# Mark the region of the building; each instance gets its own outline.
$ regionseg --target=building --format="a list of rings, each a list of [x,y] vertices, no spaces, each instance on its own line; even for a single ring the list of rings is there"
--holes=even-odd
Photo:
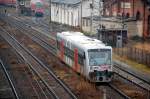
[[[100,14],[99,13],[97,9],[99,4],[98,3],[99,0],[52,0],[51,11],[51,15],[52,21],[60,23],[65,24],[72,26],[78,26],[82,27],[81,21],[82,23],[82,19],[81,17],[91,16],[91,11],[92,11],[94,16],[94,14],[96,15]],[[95,2],[95,6],[93,8],[92,3],[94,4]]]
[[[150,0],[104,0],[104,16],[113,16],[117,18],[124,19],[125,19],[125,24],[127,25],[129,36],[131,36],[138,35],[138,36],[146,38],[146,37],[150,37]]]
[[[90,30],[91,28],[91,16],[87,17],[83,17],[82,22],[82,27],[83,31],[87,32],[91,32],[91,35],[94,34],[98,33],[97,32],[97,28],[98,30],[101,26],[101,28],[110,29],[122,29],[122,25],[120,24],[122,24],[120,20],[115,18],[116,17],[107,17],[93,16],[93,22],[92,20],[93,24],[92,27],[92,31]]]

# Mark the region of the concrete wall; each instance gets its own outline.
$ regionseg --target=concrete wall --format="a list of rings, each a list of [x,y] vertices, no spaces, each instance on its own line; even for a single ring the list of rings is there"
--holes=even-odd
[[[129,37],[133,36],[137,36],[142,37],[143,35],[142,36],[143,28],[143,21],[132,21],[124,23],[127,24],[128,35]]]

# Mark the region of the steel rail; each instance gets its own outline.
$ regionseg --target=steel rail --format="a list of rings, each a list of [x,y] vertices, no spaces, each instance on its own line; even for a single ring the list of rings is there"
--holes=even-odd
[[[127,78],[122,76],[122,75],[118,73],[113,73],[128,81],[135,84],[136,86],[141,88],[147,91],[150,91],[148,89],[143,87],[139,84],[136,83],[131,80],[127,79]]]
[[[11,38],[12,38],[24,49],[27,53],[33,57],[33,59],[34,59],[42,66],[47,70],[49,74],[51,74],[58,83],[68,92],[73,99],[77,99],[76,96],[71,92],[73,91],[69,91],[71,90],[67,87],[66,88],[66,84],[65,86],[62,81],[59,79],[57,77],[54,73],[47,68],[47,66],[46,66],[37,58],[28,50],[23,46],[13,37],[9,34],[7,34],[11,36]],[[7,30],[6,32],[8,33]]]
[[[148,83],[146,84],[150,85],[150,81],[146,81],[148,80],[142,78],[137,75],[136,75],[133,73],[127,70],[121,68],[120,65],[119,65],[115,63],[114,62],[114,66],[119,69],[133,76],[137,78],[145,83]]]
[[[36,33],[33,34],[32,32],[29,31],[29,28],[32,29],[31,27],[28,27],[28,28],[26,27],[26,30],[25,27],[19,25],[20,23],[17,24],[15,23],[17,27],[20,27],[18,29],[29,37],[36,42],[38,42],[38,44],[42,45],[42,47],[45,47],[46,49],[51,49],[52,51],[49,50],[52,53],[53,52],[54,54],[56,54],[56,46],[49,45],[47,42],[40,37],[40,35]],[[42,45],[41,43],[43,42],[45,46]],[[28,32],[25,32],[23,30],[28,31]],[[47,46],[46,48],[45,46]],[[39,40],[41,40],[39,41]],[[20,28],[20,29],[19,29]],[[32,36],[32,37],[31,36]]]
[[[113,85],[109,83],[108,86],[109,86],[114,90],[125,99],[132,99],[130,97],[125,94],[121,91],[119,90]]]
[[[42,78],[42,79],[41,79],[45,86],[47,87],[50,92],[52,92],[53,95],[55,99],[61,99],[59,98],[58,97],[55,93],[52,88],[50,88],[46,81],[45,81],[40,74],[40,77],[39,74],[26,59],[22,54],[21,52],[18,52],[17,48],[12,45],[8,40],[6,40],[8,39],[3,36],[6,41],[16,50],[16,52],[20,53],[19,54],[26,62],[30,67],[32,70],[34,69],[34,71],[40,78]],[[8,34],[11,38],[11,39],[15,40],[14,39],[10,34]],[[8,33],[6,30],[5,33]],[[21,47],[23,46],[18,45]],[[19,43],[18,41],[17,43]],[[16,40],[15,41],[16,43]]]
[[[38,85],[41,90],[43,94],[46,98],[47,99],[48,99],[47,95],[46,95],[44,90],[41,86],[40,83],[41,85],[40,81],[39,83],[37,79],[34,79]],[[36,75],[32,69],[32,67],[31,69],[29,64],[27,64],[30,71],[35,78]],[[23,58],[24,56],[19,55]],[[40,80],[42,79],[40,78],[39,78]],[[25,61],[25,60],[24,59],[24,61]],[[44,84],[44,86],[45,86],[45,85]],[[38,96],[38,95],[37,94],[37,96]]]
[[[42,44],[42,42],[47,43],[45,44],[50,46],[47,42],[43,40],[39,37],[38,37],[37,36],[32,34],[34,37],[31,37],[30,34],[31,36],[31,34],[25,33],[24,31],[25,34],[29,36],[29,37],[36,42],[41,46],[43,47],[49,52],[53,54],[47,47]],[[122,92],[116,88],[116,87],[111,84],[107,84],[120,95],[124,98],[126,99],[130,99],[130,97],[126,95]],[[35,38],[33,38],[35,37],[37,37]],[[21,26],[21,28],[22,28],[22,27]],[[39,38],[37,39],[36,38],[37,38]],[[42,41],[39,41],[40,40]]]
[[[25,48],[24,48],[26,51],[27,52],[41,65],[52,75],[53,75],[53,76],[57,82],[59,82],[64,89],[70,94],[73,99],[77,99],[77,98],[67,86],[68,85],[63,84],[65,83],[63,82],[59,79],[57,77],[52,71],[51,72],[47,66],[46,66],[37,58],[28,50]],[[18,41],[18,43],[19,43],[19,42]],[[21,44],[21,46],[22,46],[22,45]]]
[[[58,78],[51,70],[48,70],[50,69],[46,66],[36,57],[28,50],[23,46],[21,44],[20,45],[18,41],[15,42],[18,42],[19,45],[26,50],[27,53],[28,51],[28,55],[29,54],[42,66],[48,71],[48,73],[52,75],[58,83],[60,83],[65,90],[71,95],[73,99],[77,99],[76,96],[71,92],[73,91],[69,91],[71,90],[59,79]]]
[[[71,95],[73,99],[77,99],[77,97],[71,92],[73,91],[69,91],[71,90],[59,79],[58,78],[53,72],[49,70],[49,68],[42,63],[38,58],[34,56],[31,52],[26,49],[27,52],[32,56],[33,56],[34,59],[38,61],[36,62],[40,62],[38,63],[43,66],[46,70],[47,69],[48,72],[52,75],[53,75],[53,76],[55,79],[56,80],[60,83],[67,92]],[[38,39],[39,39],[43,42],[48,46],[52,48],[52,49],[56,49],[55,48],[51,46],[48,44],[46,44],[48,43],[38,37]],[[21,29],[23,29],[22,26]],[[42,44],[38,43],[39,44],[41,45]],[[23,33],[25,33],[24,31]],[[27,30],[26,29],[26,31],[27,31]],[[36,35],[36,37],[37,37],[37,36]],[[44,46],[42,46],[42,47],[43,47]],[[25,48],[24,47],[24,49],[25,49]],[[48,48],[47,47],[47,49],[48,49]],[[49,51],[50,51],[50,50],[49,49]],[[52,53],[52,52],[51,51],[51,53]],[[55,53],[56,53],[56,52],[55,51]]]
[[[117,64],[118,65],[114,64],[114,67],[128,74],[129,75],[130,75],[136,78],[146,84],[150,86],[150,82],[149,82],[146,80],[130,72],[126,70],[121,68],[122,67],[117,66],[119,65]],[[140,87],[144,89],[145,90],[149,91],[150,89],[142,87],[141,85],[134,82],[124,77],[122,77],[124,76],[116,72],[114,73],[125,79],[129,81],[130,82],[131,82]]]
[[[49,46],[47,48],[45,47],[46,49],[50,49],[54,51],[51,51],[49,50],[52,54],[55,53],[54,55],[56,54],[56,47],[52,46],[49,45],[46,41],[40,38],[40,35],[37,35],[37,34],[36,35],[32,34],[32,32],[29,31],[29,29],[28,28],[31,28],[32,29],[32,31],[38,32],[38,33],[41,33],[38,31],[34,29],[29,25],[28,24],[21,23],[21,21],[20,20],[16,20],[17,21],[12,24],[12,25],[15,25],[22,32],[35,41],[35,42],[39,42],[38,40],[36,40],[36,38],[40,39],[40,42],[44,42],[44,43],[46,46]],[[24,30],[30,32],[30,34],[23,31]],[[33,38],[28,35],[31,35],[32,34],[32,36],[34,36]],[[24,25],[27,26],[25,30]],[[8,22],[13,21],[11,20]],[[20,25],[24,24],[23,26]],[[42,44],[39,43],[41,46]],[[20,22],[20,23],[17,23],[17,22]],[[34,38],[34,37],[36,37]],[[7,20],[8,21],[8,20]],[[53,38],[52,38],[53,39]],[[43,46],[42,47],[43,47]]]
[[[38,36],[37,35],[31,35],[41,40],[41,42],[44,42],[47,46],[51,46],[46,41],[43,40]],[[35,42],[38,42],[39,45],[47,49],[49,52],[50,50],[48,50],[48,48],[40,43],[40,44],[38,40],[35,39],[31,39],[34,40]],[[122,96],[126,97],[126,99],[131,99],[123,93],[124,92],[118,91],[118,93],[121,93]],[[111,86],[113,89],[118,90],[117,88],[115,88],[113,85],[108,85]],[[140,85],[137,84],[139,86],[141,87]],[[142,87],[143,89],[145,88]],[[24,24],[27,25],[27,24]],[[22,27],[21,28],[23,29]],[[25,30],[26,30],[26,29]],[[121,75],[120,75],[121,76]],[[132,76],[133,76],[133,75]],[[136,84],[136,83],[135,83]],[[112,87],[113,86],[113,87]]]
[[[36,42],[41,46],[45,48],[51,53],[50,50],[48,48],[46,48],[47,47],[41,44],[40,42],[44,42],[47,46],[50,46],[47,42],[42,39],[38,35],[34,35],[32,34],[32,36],[34,36],[33,38],[29,36],[29,35],[31,35],[31,34],[29,34],[24,32],[26,35],[28,35],[28,37],[29,37]],[[132,99],[130,97],[124,94],[124,93],[117,89],[116,87],[111,84],[108,84],[112,89],[114,89],[117,93],[119,93],[122,97],[124,97],[125,99]],[[20,26],[21,29],[23,29],[27,31],[27,29],[25,29],[24,28]],[[31,26],[28,25],[30,29]],[[38,41],[40,39],[41,41],[40,42]],[[26,26],[27,24],[25,24]],[[36,37],[35,39],[34,37]],[[38,38],[37,40],[36,38]],[[19,24],[19,23],[18,23]]]
[[[7,70],[4,65],[1,59],[0,58],[0,63],[3,69],[5,74],[10,86],[11,86],[11,88],[16,99],[20,99],[18,94],[12,81]]]
[[[13,20],[16,20],[16,22],[20,22],[21,24],[19,25],[24,25],[24,26],[32,28],[32,30],[41,34],[41,33],[48,37],[52,39],[55,39],[53,37],[49,35],[44,32],[43,33],[43,29],[42,31],[37,29],[37,28],[31,26],[32,24],[22,22],[22,21],[17,18],[19,17],[13,17],[15,18],[11,17]],[[7,16],[6,18],[8,19]],[[11,19],[10,21],[12,21]],[[47,32],[49,32],[48,30]]]
[[[43,47],[49,52],[53,54],[47,47],[42,44],[43,41],[46,45],[50,46],[47,42],[42,39],[39,36],[33,34],[28,34],[28,33],[24,32],[26,35],[28,35],[28,37],[30,37],[31,39],[38,43],[39,45]],[[115,90],[118,94],[121,95],[123,98],[125,98],[125,99],[132,99],[128,96],[116,88],[115,86],[112,85],[112,84],[108,84],[108,86],[110,86],[112,89]],[[30,35],[32,35],[33,36],[33,38]],[[35,36],[36,38],[34,38]],[[39,41],[39,40],[41,40]],[[22,27],[21,27],[22,28]],[[26,29],[25,30],[26,30]],[[37,39],[38,38],[38,39]],[[54,54],[55,55],[55,54]]]

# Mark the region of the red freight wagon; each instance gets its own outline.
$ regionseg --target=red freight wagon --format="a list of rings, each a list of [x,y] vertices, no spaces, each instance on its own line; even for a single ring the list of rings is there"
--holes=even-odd
[[[0,0],[0,4],[7,5],[9,5],[16,4],[16,0]]]

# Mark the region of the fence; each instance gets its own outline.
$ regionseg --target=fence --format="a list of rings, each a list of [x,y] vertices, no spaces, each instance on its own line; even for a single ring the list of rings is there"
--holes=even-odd
[[[143,50],[133,47],[127,47],[125,48],[114,48],[114,53],[122,57],[126,57],[127,58],[135,61],[141,64],[142,64],[146,65],[150,67],[150,51],[147,51]]]

